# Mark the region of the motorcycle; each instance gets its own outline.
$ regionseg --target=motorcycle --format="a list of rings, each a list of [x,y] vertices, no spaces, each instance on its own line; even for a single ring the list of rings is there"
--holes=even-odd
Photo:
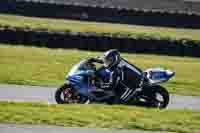
[[[122,69],[122,78],[118,85],[115,89],[116,91],[114,95],[112,91],[106,91],[99,86],[98,85],[98,89],[91,87],[96,85],[98,83],[105,82],[104,80],[109,77],[110,71],[104,67],[100,67],[99,69],[96,69],[96,77],[93,75],[86,75],[79,73],[80,77],[73,76],[77,71],[81,65],[82,61],[74,66],[67,75],[64,84],[56,90],[55,95],[55,99],[58,104],[80,104],[99,103],[116,104],[137,105],[149,107],[166,108],[169,102],[169,94],[167,90],[159,84],[166,82],[175,75],[175,72],[161,68],[151,68],[144,71],[141,70],[137,67],[122,58],[121,62],[119,63],[118,67],[123,68],[129,68],[129,71]],[[140,88],[131,88],[126,86],[126,82],[129,82],[129,84],[135,84],[130,79],[126,79],[126,77],[123,77],[127,73],[131,74],[133,71],[133,73],[137,72],[140,76],[139,75],[140,84]],[[80,81],[82,76],[87,77],[85,81],[89,87],[82,88],[78,87],[81,83]],[[124,64],[121,67],[120,64]]]

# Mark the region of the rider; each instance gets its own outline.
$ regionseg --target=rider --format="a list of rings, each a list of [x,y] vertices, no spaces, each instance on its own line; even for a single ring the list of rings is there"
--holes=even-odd
[[[118,66],[118,64],[119,64],[121,60],[120,54],[117,49],[114,49],[110,50],[104,53],[103,57],[102,55],[103,66],[110,71],[110,75],[108,79],[109,79],[108,82],[102,84],[101,87],[102,88],[106,91],[107,91],[111,90],[114,94],[115,100],[119,100],[118,99],[116,92],[116,88],[119,83],[121,79],[121,70]]]
[[[109,82],[104,84],[101,88],[110,89],[113,91],[117,99],[118,97],[116,93],[116,88],[119,83],[123,84],[126,87],[124,88],[129,88],[131,89],[127,89],[127,91],[128,94],[129,92],[136,95],[137,93],[141,91],[140,85],[141,81],[141,77],[142,71],[138,68],[136,66],[132,65],[125,60],[120,57],[120,53],[115,49],[111,50],[110,50],[104,53],[102,60],[103,60],[104,67],[105,67],[110,70],[111,74],[110,75]],[[129,96],[125,94],[125,91],[123,95],[121,97],[123,100]]]

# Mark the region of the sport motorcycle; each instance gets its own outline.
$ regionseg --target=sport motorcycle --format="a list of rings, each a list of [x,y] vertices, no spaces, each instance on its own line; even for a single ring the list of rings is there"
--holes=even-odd
[[[166,108],[169,102],[169,94],[167,90],[159,84],[166,82],[176,74],[173,71],[161,68],[151,68],[143,71],[134,65],[130,63],[126,60],[122,58],[118,66],[122,72],[121,80],[115,89],[115,94],[113,94],[113,91],[109,91],[101,88],[101,83],[105,82],[110,75],[111,72],[106,68],[102,66],[95,68],[95,75],[91,74],[84,75],[84,73],[80,73],[78,77],[73,75],[79,70],[81,65],[82,61],[75,65],[73,67],[66,76],[64,84],[57,89],[55,93],[55,99],[58,104],[85,104],[98,103],[115,104],[136,105],[150,107],[162,108]],[[130,87],[131,85],[134,86],[135,80],[140,80],[140,87],[138,88]],[[80,80],[87,82],[88,87],[81,88],[76,86],[81,86],[82,82]],[[128,74],[133,76],[132,80],[126,76]],[[135,79],[134,75],[136,71],[139,76]],[[128,88],[126,84],[130,84]],[[87,69],[83,70],[87,72]],[[93,87],[97,85],[99,87]]]

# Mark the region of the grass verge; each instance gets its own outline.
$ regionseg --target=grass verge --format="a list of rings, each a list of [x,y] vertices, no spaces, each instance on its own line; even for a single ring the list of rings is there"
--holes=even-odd
[[[138,26],[122,24],[99,23],[93,22],[65,20],[61,19],[50,19],[31,17],[16,16],[14,15],[0,14],[0,25],[3,26],[20,27],[24,28],[26,27],[34,29],[44,29],[54,31],[64,31],[85,32],[93,32],[103,34],[108,34],[124,36],[135,38],[144,38],[165,39],[170,39],[174,40],[183,39],[196,40],[200,40],[199,33],[200,35],[200,29],[182,29],[170,28],[158,27],[142,26]]]
[[[101,105],[50,105],[38,103],[27,103],[5,102],[0,102],[0,122],[6,123],[29,124],[43,124],[56,125],[68,127],[85,127],[106,128],[129,129],[136,129],[158,131],[183,132],[181,133],[200,133],[200,111],[182,110],[163,110],[151,109],[118,105],[113,106]]]
[[[98,52],[93,52],[76,50],[70,49],[72,50],[56,49],[41,48],[18,46],[13,46],[0,44],[0,83],[20,84],[33,85],[40,85],[44,86],[49,85],[61,85],[63,82],[65,74],[69,71],[74,64],[79,62],[82,59],[88,57],[95,56],[101,54]],[[200,63],[199,58],[179,57],[162,56],[154,55],[130,54],[122,54],[123,57],[127,59],[132,63],[138,66],[143,69],[154,67],[159,67],[170,68],[176,72],[176,76],[171,80],[168,83],[164,84],[172,94],[173,93],[185,95],[195,95],[200,96],[200,73],[199,69],[200,67]]]

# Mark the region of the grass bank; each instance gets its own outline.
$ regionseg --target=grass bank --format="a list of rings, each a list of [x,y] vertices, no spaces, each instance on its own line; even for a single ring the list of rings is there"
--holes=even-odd
[[[0,102],[0,122],[6,123],[29,124],[43,124],[56,125],[68,127],[85,127],[106,128],[129,129],[151,130],[154,131],[168,131],[172,132],[193,133],[200,133],[200,111],[182,110],[164,110],[150,109],[126,106],[116,105],[117,106],[95,105],[51,105],[36,103],[26,103],[4,102]]]
[[[200,29],[182,29],[170,28],[158,27],[142,26],[138,26],[122,24],[100,23],[93,22],[77,21],[58,19],[50,19],[31,17],[16,16],[14,15],[0,14],[0,25],[3,26],[20,27],[25,28],[40,29],[44,29],[54,31],[64,31],[85,32],[93,32],[103,34],[111,34],[115,36],[117,35],[121,35],[134,38],[144,38],[165,39],[169,39],[176,40],[181,39],[200,40],[199,33],[200,35]]]
[[[74,64],[79,62],[82,59],[88,57],[95,56],[100,54],[99,52],[95,52],[75,50],[71,49],[72,50],[56,49],[41,48],[18,46],[13,46],[0,44],[0,83],[20,84],[33,85],[40,85],[44,86],[49,85],[61,85],[63,82],[65,74],[69,71]],[[200,63],[199,58],[179,57],[162,56],[154,55],[130,54],[122,54],[123,57],[127,59],[132,63],[144,69],[152,67],[159,67],[170,68],[176,72],[176,76],[171,80],[168,83],[164,84],[172,94],[173,93],[185,95],[195,95],[200,96]]]

